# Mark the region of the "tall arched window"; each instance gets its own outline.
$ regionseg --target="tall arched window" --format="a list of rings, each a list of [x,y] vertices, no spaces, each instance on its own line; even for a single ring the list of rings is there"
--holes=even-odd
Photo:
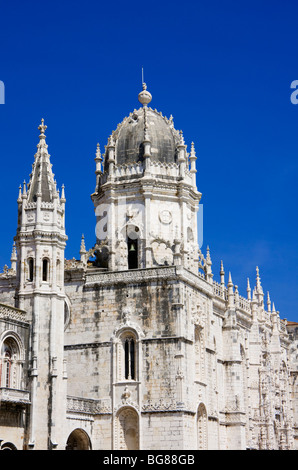
[[[135,334],[131,330],[127,330],[122,332],[117,342],[116,353],[117,372],[116,376],[118,381],[129,380],[133,381],[138,380],[138,347],[137,338]]]
[[[56,266],[56,280],[57,286],[61,287],[61,263],[59,259],[57,259]]]
[[[49,260],[45,258],[44,257],[42,264],[42,279],[44,282],[48,282],[49,268]]]
[[[33,281],[34,275],[34,262],[33,258],[29,258],[28,261],[28,281],[31,282]]]
[[[131,336],[130,336],[126,338],[125,339],[124,345],[125,355],[125,379],[130,380],[135,380],[135,338]]]
[[[0,367],[0,386],[7,388],[20,388],[21,386],[22,376],[21,372],[22,364],[19,346],[13,337],[9,336],[3,342],[1,346]]]
[[[12,354],[10,346],[5,348],[4,359],[4,385],[6,388],[10,388],[11,383],[11,379],[12,359]]]
[[[132,240],[129,236],[127,241],[128,251],[128,269],[137,269],[138,267],[138,240],[137,238],[133,239]]]

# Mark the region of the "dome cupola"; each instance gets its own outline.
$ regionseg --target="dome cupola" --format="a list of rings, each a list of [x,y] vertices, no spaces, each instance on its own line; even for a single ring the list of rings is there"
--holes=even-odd
[[[152,95],[147,89],[146,84],[143,84],[143,90],[138,94],[138,99],[142,106],[138,109],[136,109],[118,125],[117,129],[112,133],[111,140],[113,141],[115,165],[127,165],[143,161],[144,157],[144,141],[150,142],[151,160],[164,163],[177,163],[177,148],[180,138],[179,132],[174,129],[172,116],[169,120],[156,110],[151,109],[148,105],[152,99]],[[107,151],[104,166],[106,171],[108,167],[108,153]]]

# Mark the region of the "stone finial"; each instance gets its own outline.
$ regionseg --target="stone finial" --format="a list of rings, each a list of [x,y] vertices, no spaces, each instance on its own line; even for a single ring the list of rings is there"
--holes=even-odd
[[[46,124],[45,126],[44,123],[44,119],[41,119],[41,123],[38,128],[40,131],[40,138],[43,137],[45,137],[45,134],[44,133],[47,128]]]
[[[147,91],[147,87],[145,83],[143,83],[143,88],[142,92],[139,93],[138,98],[139,102],[144,106],[146,106],[151,102],[152,98],[151,92]]]
[[[85,238],[83,233],[81,239],[80,254],[84,254],[86,253]]]
[[[60,201],[61,203],[65,203],[66,202],[65,193],[65,187],[63,183],[62,188],[61,197]]]

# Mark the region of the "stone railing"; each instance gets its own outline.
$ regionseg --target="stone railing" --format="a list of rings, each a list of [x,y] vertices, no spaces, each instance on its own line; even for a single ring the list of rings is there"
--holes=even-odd
[[[2,387],[0,389],[0,403],[2,402],[6,402],[24,404],[30,404],[30,395],[29,391]]]
[[[98,414],[111,413],[110,400],[106,400],[100,399],[101,400],[83,398],[79,397],[67,396],[67,412],[70,413],[87,414],[91,415]]]
[[[226,289],[222,287],[222,285],[217,282],[213,280],[213,292],[214,296],[219,297],[224,300],[225,300],[226,296]]]
[[[4,319],[20,321],[25,322],[26,318],[26,314],[25,312],[21,310],[4,304],[0,304],[0,319]]]
[[[166,279],[176,277],[176,268],[173,266],[169,267],[149,268],[145,269],[131,270],[115,272],[87,273],[86,276],[86,285],[91,285],[95,284],[102,285],[111,285],[119,283],[135,282],[148,281],[152,279]]]
[[[121,177],[138,175],[142,175],[144,170],[142,162],[138,162],[133,164],[127,165],[120,165],[115,167],[115,177]]]

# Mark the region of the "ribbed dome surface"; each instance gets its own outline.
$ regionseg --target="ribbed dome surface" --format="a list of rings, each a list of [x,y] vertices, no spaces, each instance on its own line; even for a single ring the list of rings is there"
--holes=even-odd
[[[145,126],[144,117],[144,108],[140,108],[132,113],[118,126],[117,130],[112,134],[115,141],[116,165],[127,164],[143,160],[143,153],[144,131]],[[156,111],[146,107],[146,119],[148,136],[151,143],[151,160],[169,163],[176,162],[176,143],[179,137],[178,133],[173,127],[172,121],[167,119]]]

